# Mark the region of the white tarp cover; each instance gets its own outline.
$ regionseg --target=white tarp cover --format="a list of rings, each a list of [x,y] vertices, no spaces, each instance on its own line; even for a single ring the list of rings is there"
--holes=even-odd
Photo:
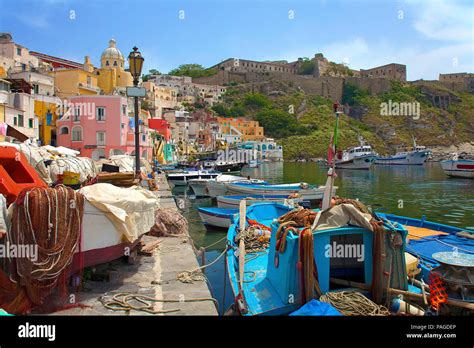
[[[122,188],[106,183],[99,183],[93,185],[82,187],[79,192],[83,194],[89,203],[105,213],[114,225],[117,230],[122,233],[126,240],[130,242],[134,241],[143,234],[149,232],[155,223],[155,212],[159,206],[157,197],[150,191],[136,187],[128,188]]]
[[[317,223],[315,230],[324,230],[328,229],[337,228],[349,225],[358,226],[366,228],[372,231],[374,227],[369,223],[372,218],[371,214],[363,213],[357,209],[354,205],[345,203],[340,205],[334,206],[322,212]]]
[[[5,142],[0,142],[0,146],[7,146],[14,147],[25,155],[28,161],[38,173],[41,179],[50,185],[57,180],[57,175],[67,171],[75,172],[80,174],[80,183],[87,181],[90,178],[97,176],[98,170],[92,159],[84,157],[77,157],[78,151],[63,147],[56,147],[48,145],[40,147],[33,145],[29,145],[25,143],[20,144]],[[52,161],[50,165],[46,167],[44,161],[50,160]]]

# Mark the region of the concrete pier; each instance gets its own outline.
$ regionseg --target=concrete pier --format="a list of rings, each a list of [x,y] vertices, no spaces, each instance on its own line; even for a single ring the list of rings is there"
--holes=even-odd
[[[95,280],[87,280],[81,292],[76,294],[71,302],[86,305],[52,313],[58,315],[218,315],[215,303],[209,300],[201,300],[194,302],[185,302],[194,299],[210,299],[212,296],[206,281],[196,281],[192,283],[184,283],[178,280],[177,276],[180,272],[193,270],[199,266],[190,235],[177,237],[161,237],[143,236],[142,240],[146,243],[158,240],[160,241],[159,247],[155,250],[152,256],[138,256],[134,264],[128,264],[122,260],[118,260],[96,267],[92,278]],[[105,308],[99,299],[103,295],[119,293],[120,292],[143,294],[157,299],[178,300],[182,302],[156,302],[154,310],[163,310],[180,309],[176,311],[168,313],[153,314],[134,310],[128,312],[122,311],[115,311]],[[156,193],[159,197],[161,208],[177,209],[176,204],[165,176],[161,174],[157,179],[159,187]]]

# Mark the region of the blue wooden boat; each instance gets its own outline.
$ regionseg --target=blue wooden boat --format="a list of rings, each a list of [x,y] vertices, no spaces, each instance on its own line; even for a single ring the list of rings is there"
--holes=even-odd
[[[300,198],[308,200],[321,200],[324,193],[325,186],[309,185],[305,183],[281,184],[257,184],[238,182],[226,184],[228,191],[237,195],[276,195],[274,194],[290,196],[296,195]],[[335,185],[333,188],[333,196],[334,196],[337,188]]]
[[[202,221],[206,226],[206,227],[210,226],[219,228],[223,228],[227,229],[231,224],[231,222],[235,214],[238,213],[238,209],[231,209],[211,207],[198,207],[198,212]]]
[[[387,219],[395,224],[403,225],[407,229],[409,241],[406,248],[408,252],[419,259],[421,271],[420,276],[428,284],[428,276],[431,269],[440,265],[433,257],[433,254],[440,252],[447,252],[452,251],[456,248],[461,253],[474,254],[474,239],[469,239],[458,234],[462,232],[473,235],[474,231],[469,231],[461,228],[434,222],[427,221],[425,216],[419,219],[390,214],[376,213],[380,218]]]
[[[299,236],[290,232],[286,235],[286,247],[284,253],[276,251],[277,240],[276,236],[279,224],[275,219],[289,212],[292,208],[276,203],[261,203],[247,207],[246,218],[246,224],[253,220],[272,229],[268,248],[254,253],[246,253],[244,261],[240,259],[241,249],[235,240],[239,230],[241,215],[236,213],[232,224],[229,228],[227,238],[229,248],[226,253],[226,263],[233,293],[236,299],[236,306],[241,314],[250,316],[257,315],[284,315],[292,313],[303,305],[301,283],[297,268],[299,251]],[[330,283],[330,278],[341,272],[347,271],[353,276],[357,274],[364,283],[368,284],[372,283],[374,233],[366,228],[351,226],[312,231],[314,253],[314,258],[317,268],[317,279],[322,294],[335,290]],[[361,245],[365,256],[363,260],[357,260],[347,261],[347,264],[335,262],[326,255],[327,247],[331,243],[336,240],[342,244],[346,238]],[[407,290],[405,260],[403,256],[404,252],[404,243],[407,231],[401,225],[397,227],[385,226],[394,232],[399,233],[402,244],[397,260],[402,263],[396,271],[402,283],[400,289]],[[238,278],[242,271],[244,275],[241,285]],[[239,262],[245,266],[240,270]]]

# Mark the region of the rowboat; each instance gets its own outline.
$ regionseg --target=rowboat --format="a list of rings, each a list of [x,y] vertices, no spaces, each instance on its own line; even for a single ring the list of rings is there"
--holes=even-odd
[[[272,195],[279,194],[277,195],[296,196],[305,200],[321,200],[324,193],[325,186],[319,186],[309,185],[305,183],[281,184],[257,184],[236,182],[226,184],[228,191],[233,194],[243,195]],[[333,186],[333,195],[335,194],[337,187]]]
[[[198,207],[198,212],[202,221],[206,227],[210,226],[220,228],[228,228],[231,224],[232,219],[235,214],[238,213],[238,209],[232,209],[209,207]]]
[[[302,199],[298,198],[290,198],[290,196],[280,195],[237,195],[233,196],[217,196],[217,206],[220,208],[237,209],[241,200],[245,200],[248,207],[249,206],[259,203],[272,202],[277,203],[284,204],[285,200],[291,200],[296,203],[302,202]]]
[[[277,233],[280,224],[274,220],[292,210],[288,206],[274,203],[260,203],[248,207],[245,216],[245,221],[240,222],[244,217],[239,213],[234,216],[234,220],[228,230],[227,241],[229,247],[226,253],[226,263],[232,290],[236,300],[235,306],[239,313],[246,316],[265,315],[288,315],[304,305],[302,285],[304,271],[300,272],[296,271],[301,251],[301,246],[299,242],[300,235],[289,232],[278,240]],[[375,254],[374,243],[374,232],[366,228],[348,225],[341,227],[311,231],[312,244],[307,246],[314,250],[314,259],[317,269],[317,280],[321,293],[325,294],[334,290],[329,286],[333,276],[352,274],[364,278],[366,284],[372,284],[373,258]],[[237,239],[243,223],[247,228],[253,221],[257,221],[263,230],[267,228],[271,229],[269,245],[261,250],[255,251],[243,249]],[[397,268],[390,270],[397,280],[390,286],[407,291],[406,270],[403,264],[404,243],[406,234],[406,230],[401,226],[394,228],[387,226],[394,235],[398,235],[402,247],[394,251],[389,251]],[[343,245],[358,244],[365,255],[363,259],[346,258],[343,260],[327,256],[327,247],[335,241]],[[282,241],[286,243],[284,249],[280,248]]]
[[[454,177],[474,178],[474,160],[460,159],[456,160],[445,160],[440,162],[442,168],[446,175]]]
[[[208,180],[206,183],[206,187],[207,195],[214,198],[220,196],[228,194],[229,192],[227,184],[231,182],[240,182],[258,184],[266,184],[267,182],[257,179],[253,179],[245,178],[240,176],[224,175],[224,174],[212,180]]]

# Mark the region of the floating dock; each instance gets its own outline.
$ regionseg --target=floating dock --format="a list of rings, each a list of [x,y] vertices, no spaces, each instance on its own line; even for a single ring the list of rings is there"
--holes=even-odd
[[[151,256],[138,256],[133,264],[128,264],[122,260],[118,260],[95,267],[92,278],[84,283],[82,291],[75,294],[71,299],[72,308],[55,312],[53,315],[218,315],[217,309],[206,281],[195,281],[191,283],[184,283],[177,279],[178,274],[184,271],[192,271],[199,266],[190,235],[176,237],[161,237],[143,236],[142,241],[147,244],[159,240],[159,245]],[[154,314],[135,310],[126,311],[120,310],[113,310],[106,308],[100,300],[104,296],[109,297],[119,293],[127,293],[144,295],[152,298],[178,301],[176,302],[155,302],[154,310],[159,311],[176,310],[171,312]],[[165,208],[178,210],[169,185],[164,174],[157,175],[158,191],[154,191],[159,198],[161,208]],[[79,302],[81,306],[73,306]],[[142,305],[136,301],[135,305]]]

